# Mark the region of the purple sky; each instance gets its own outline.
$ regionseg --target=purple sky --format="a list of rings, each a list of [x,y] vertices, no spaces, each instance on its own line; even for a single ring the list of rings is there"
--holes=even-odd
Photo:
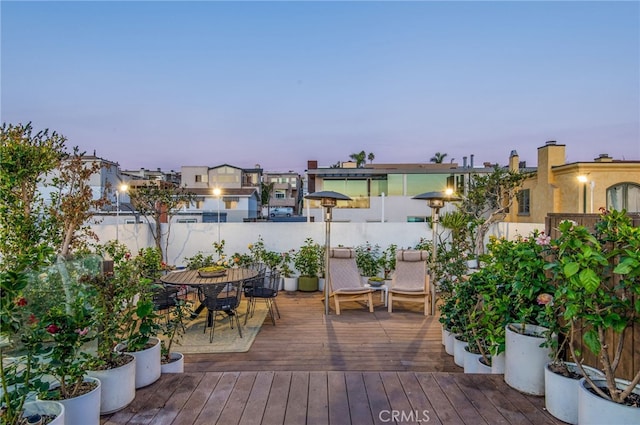
[[[32,122],[35,128],[55,130],[86,151],[120,163],[125,168],[179,169],[183,165],[217,165],[225,163],[247,168],[259,164],[267,171],[305,170],[307,159],[317,160],[321,166],[348,160],[350,154],[363,150],[375,153],[375,162],[428,162],[435,152],[447,152],[446,162],[474,154],[476,165],[486,161],[505,164],[513,148],[528,165],[536,165],[536,149],[551,139],[567,145],[567,161],[589,161],[604,152],[618,159],[640,159],[640,10],[638,2],[218,2],[1,2],[0,6],[2,30],[1,120],[8,123]]]

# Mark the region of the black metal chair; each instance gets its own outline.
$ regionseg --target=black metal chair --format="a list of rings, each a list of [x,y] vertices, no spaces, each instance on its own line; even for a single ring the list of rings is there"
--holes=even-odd
[[[253,317],[255,310],[255,306],[258,299],[263,299],[266,303],[271,320],[274,326],[276,324],[275,320],[274,309],[280,319],[281,316],[276,301],[277,294],[280,288],[280,273],[277,271],[271,271],[269,275],[254,283],[245,294],[248,299],[247,315],[245,317],[245,325],[249,316]]]
[[[165,285],[161,283],[157,283],[152,290],[152,299],[154,306],[155,310],[166,310],[176,305],[176,297],[180,289],[172,285]]]
[[[201,303],[207,308],[208,312],[204,330],[209,326],[211,327],[210,342],[212,342],[215,330],[216,317],[220,314],[225,315],[229,318],[230,326],[232,330],[234,318],[236,323],[240,337],[242,337],[242,331],[238,316],[237,310],[241,300],[242,294],[242,282],[232,282],[228,283],[207,285],[203,285],[199,293]]]

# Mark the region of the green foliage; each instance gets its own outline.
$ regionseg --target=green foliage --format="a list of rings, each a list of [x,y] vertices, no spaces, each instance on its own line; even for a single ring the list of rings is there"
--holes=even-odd
[[[389,278],[392,271],[395,270],[396,264],[396,260],[397,244],[391,244],[383,250],[380,259],[380,264],[383,271],[385,279]]]
[[[640,378],[640,370],[635,370],[632,383],[621,392],[614,387],[614,380],[623,350],[625,340],[624,331],[640,321],[640,304],[637,299],[640,294],[640,228],[634,227],[625,211],[604,211],[593,232],[570,221],[564,221],[559,226],[560,236],[549,244],[549,261],[546,268],[552,275],[557,288],[553,302],[565,323],[569,324],[569,339],[578,331],[582,331],[584,345],[602,361],[601,368],[607,377],[610,396],[597,389],[600,395],[619,403],[623,402]],[[580,354],[574,350],[573,343],[568,343],[573,360],[580,364]],[[608,340],[612,334],[614,343]]]
[[[295,269],[299,272],[301,276],[312,277],[317,277],[320,267],[321,257],[319,254],[318,244],[314,242],[312,238],[307,238],[302,246],[293,254],[293,261]]]
[[[192,312],[193,303],[177,295],[176,294],[175,305],[165,310],[164,314],[156,318],[159,327],[161,343],[161,354],[164,362],[169,362],[171,351],[174,343],[180,345],[182,336],[186,333],[186,327],[185,323],[189,319]]]
[[[381,247],[377,244],[373,245],[368,241],[364,244],[360,245],[355,248],[356,256],[356,264],[362,276],[367,276],[369,277],[378,275],[378,274],[382,268],[381,260],[382,256],[381,251]]]

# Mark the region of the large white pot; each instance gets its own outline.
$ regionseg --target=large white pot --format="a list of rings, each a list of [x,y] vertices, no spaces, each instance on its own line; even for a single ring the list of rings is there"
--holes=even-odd
[[[441,332],[441,342],[444,347],[445,344],[446,336],[449,332],[443,326]]]
[[[455,334],[452,333],[448,331],[445,337],[445,352],[450,355],[454,355],[454,344]]]
[[[553,416],[563,421],[574,425],[578,423],[578,388],[580,378],[572,378],[553,372],[550,368],[551,363],[547,363],[544,370],[545,376],[545,407]],[[590,377],[605,377],[600,370],[587,366],[582,366]],[[568,362],[564,364],[573,373],[581,374],[580,370],[576,364]]]
[[[134,400],[135,394],[136,358],[130,355],[131,361],[117,368],[102,370],[88,371],[87,375],[97,378],[101,381],[101,394],[100,411],[101,415],[113,413],[124,408]]]
[[[38,401],[25,402],[23,406],[23,418],[32,418],[32,422],[27,422],[27,424],[36,423],[36,416],[41,417],[45,415],[53,417],[55,418],[49,422],[49,425],[65,425],[65,418],[66,418],[64,405],[57,401],[43,400],[36,400]]]
[[[590,386],[583,377],[579,382],[578,388],[578,423],[581,425],[598,425],[602,424],[613,425],[619,425],[640,424],[640,408],[623,405],[602,398],[589,390]],[[616,379],[617,387],[621,388],[629,384],[628,380]],[[606,386],[606,381],[602,380],[594,380],[594,384],[599,387]],[[640,384],[635,386],[633,393],[640,394]]]
[[[325,280],[327,280],[323,277],[320,277],[318,281],[318,290],[321,292],[325,291],[324,290]]]
[[[151,347],[140,351],[132,352],[124,352],[131,355],[133,355],[136,359],[135,384],[136,389],[150,385],[159,379],[161,375],[161,347],[160,340],[155,337],[150,337],[148,341],[154,345]],[[116,351],[121,352],[127,346],[123,343],[116,346]]]
[[[288,292],[292,292],[297,291],[297,277],[284,277],[284,290]]]
[[[100,425],[101,383],[99,379],[93,377],[87,376],[84,381],[93,382],[98,385],[90,392],[70,399],[57,400],[65,406],[65,425]]]
[[[171,360],[170,362],[161,364],[161,374],[172,373],[184,373],[184,355],[179,352],[172,352],[168,355]]]
[[[468,344],[468,342],[461,339],[459,335],[454,338],[454,363],[460,367],[464,367],[464,349]]]
[[[470,374],[481,373],[487,373],[485,372],[480,372],[480,364],[478,360],[482,355],[478,353],[473,353],[469,351],[469,347],[468,345],[464,347],[464,373]]]
[[[496,374],[504,374],[505,366],[505,353],[503,352],[499,354],[494,356],[491,356],[491,372],[489,373]]]
[[[523,325],[514,323],[506,326],[505,359],[504,381],[511,387],[526,394],[535,395],[544,395],[544,367],[551,357],[551,348],[539,346],[546,341],[542,335],[548,329],[534,325],[524,325],[524,333],[519,332]],[[511,325],[519,331],[517,332],[511,331]]]

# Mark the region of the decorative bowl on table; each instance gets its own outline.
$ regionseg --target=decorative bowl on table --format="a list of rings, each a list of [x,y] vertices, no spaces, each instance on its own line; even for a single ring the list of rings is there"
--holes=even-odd
[[[209,266],[207,267],[203,267],[198,269],[198,273],[200,277],[205,278],[220,277],[225,275],[226,273],[226,268],[222,266]]]
[[[368,279],[368,284],[372,287],[379,287],[383,285],[384,285],[385,282],[383,278],[375,277]]]

